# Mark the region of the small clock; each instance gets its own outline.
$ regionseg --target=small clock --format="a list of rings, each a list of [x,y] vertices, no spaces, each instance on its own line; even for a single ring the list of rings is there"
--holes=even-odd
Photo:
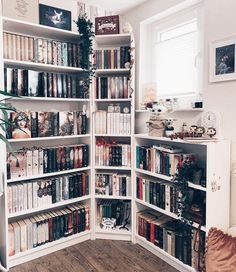
[[[221,129],[221,116],[219,112],[215,111],[206,111],[202,113],[201,120],[201,126],[203,126],[206,130],[206,131],[210,129],[208,128],[212,128],[216,133],[212,136],[215,138],[222,138]],[[209,136],[211,137],[210,134]]]

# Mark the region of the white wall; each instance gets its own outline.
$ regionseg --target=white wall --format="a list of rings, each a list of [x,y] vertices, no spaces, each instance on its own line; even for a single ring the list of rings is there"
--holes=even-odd
[[[222,114],[222,124],[224,136],[232,141],[231,152],[231,167],[232,171],[231,182],[231,224],[236,224],[236,178],[233,174],[236,164],[236,131],[234,119],[236,116],[236,81],[217,83],[209,83],[208,68],[209,70],[209,45],[211,41],[220,39],[234,35],[236,36],[236,15],[235,17],[236,4],[236,0],[204,0],[205,31],[204,36],[205,41],[204,48],[204,82],[203,87],[204,107],[207,109],[212,109],[219,110]],[[140,22],[150,17],[174,7],[176,5],[185,3],[190,1],[178,0],[150,0],[127,14],[124,15],[123,21],[129,21],[133,27],[136,44],[136,75],[138,75],[140,64],[138,61],[140,52],[139,48],[140,38],[139,32]],[[138,90],[138,76],[137,76],[136,85],[136,97]],[[186,114],[184,114],[177,117],[179,118],[184,118]],[[145,120],[146,117],[140,119],[139,122]],[[220,155],[216,159],[220,160]]]

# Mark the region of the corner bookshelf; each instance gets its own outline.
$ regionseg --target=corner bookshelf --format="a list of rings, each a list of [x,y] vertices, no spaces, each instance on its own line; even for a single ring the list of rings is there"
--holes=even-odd
[[[71,96],[63,95],[65,97],[47,97],[47,95],[34,97],[26,96],[22,96],[8,100],[17,110],[22,111],[28,110],[35,112],[73,112],[82,111],[83,106],[88,114],[88,124],[86,134],[76,134],[62,136],[39,137],[23,139],[8,139],[14,151],[24,148],[30,148],[34,147],[41,148],[49,148],[61,146],[76,146],[82,144],[88,146],[89,150],[88,157],[89,155],[88,163],[85,167],[65,169],[57,171],[28,176],[7,179],[7,174],[6,170],[4,172],[4,182],[5,194],[1,197],[0,202],[2,222],[0,232],[0,242],[1,246],[0,255],[2,264],[7,270],[14,266],[66,247],[73,245],[86,240],[91,239],[92,220],[91,213],[91,179],[92,149],[91,145],[92,139],[91,112],[91,95],[89,90],[88,97],[82,97],[75,95]],[[9,243],[8,224],[14,222],[32,217],[39,217],[43,214],[53,212],[53,213],[67,209],[68,205],[75,207],[75,205],[85,205],[89,207],[89,214],[90,218],[86,219],[91,223],[89,227],[91,229],[82,230],[78,233],[75,232],[67,237],[60,236],[60,238],[31,249],[9,256]],[[88,186],[88,190],[85,195],[78,197],[70,197],[46,205],[45,203],[40,206],[9,213],[8,208],[8,186],[18,186],[18,184],[25,184],[31,182],[37,182],[44,178],[50,178],[65,177],[69,175],[83,175],[83,173],[89,177]],[[41,25],[28,23],[8,18],[1,18],[1,37],[3,37],[3,33],[9,33],[17,36],[25,36],[36,39],[54,40],[69,44],[78,44],[80,37],[79,33],[53,28]],[[82,80],[85,71],[77,65],[72,64],[71,66],[35,62],[10,58],[3,58],[3,47],[7,45],[1,43],[1,57],[2,63],[1,68],[2,84],[1,88],[4,89],[4,73],[3,68],[22,69],[50,73],[60,74],[61,77],[65,75],[67,85],[67,77],[80,77]],[[6,169],[6,163],[5,161],[7,149],[3,146],[4,154],[4,158],[1,162],[1,168]],[[13,48],[13,44],[9,44]]]
[[[134,172],[134,193],[135,197],[134,214],[134,218],[136,227],[134,241],[139,244],[179,270],[180,271],[197,271],[190,266],[184,263],[174,256],[148,240],[140,234],[140,226],[136,214],[146,210],[169,217],[172,220],[179,220],[177,213],[170,210],[157,203],[149,203],[152,201],[144,196],[138,195],[137,186],[138,186],[137,179],[141,178],[142,182],[152,182],[153,184],[160,183],[164,188],[166,202],[168,198],[166,194],[166,185],[173,186],[173,177],[168,175],[158,173],[152,169],[152,171],[148,170],[140,169],[136,163],[138,164],[138,159],[136,153],[137,146],[147,148],[160,145],[175,147],[183,150],[183,153],[190,154],[195,154],[197,163],[205,171],[205,179],[202,184],[196,184],[191,180],[187,183],[191,189],[202,193],[205,197],[205,226],[201,226],[201,231],[207,234],[211,227],[217,227],[227,232],[229,225],[229,217],[230,205],[229,201],[230,189],[230,144],[228,140],[221,140],[213,142],[202,142],[197,140],[189,142],[182,140],[173,140],[166,138],[156,137],[145,134],[134,134],[135,167]],[[194,230],[199,229],[199,224],[193,221],[192,226]],[[224,198],[224,202],[219,200]],[[214,212],[217,211],[217,217]],[[148,190],[146,188],[142,190]],[[172,247],[170,244],[167,245]]]
[[[96,66],[96,70],[93,85],[93,145],[94,149],[93,164],[94,174],[93,172],[94,214],[94,234],[93,238],[105,239],[132,240],[132,230],[133,224],[132,220],[133,192],[133,172],[132,170],[133,158],[131,150],[133,144],[133,140],[132,136],[134,132],[134,96],[131,90],[134,89],[134,79],[130,77],[134,72],[134,66],[130,68],[126,68],[122,65],[118,65],[122,58],[121,54],[122,47],[134,47],[134,41],[131,34],[114,34],[112,35],[103,35],[95,36],[94,45],[94,62]],[[116,226],[116,229],[105,229],[99,226],[101,215],[99,211],[99,205],[104,205],[101,203],[111,203],[115,201],[129,203],[129,220],[128,229],[120,228],[122,225]],[[103,162],[98,162],[97,158],[99,150],[98,143],[100,141],[108,145],[113,143],[116,145],[124,145],[124,154],[126,152],[125,146],[129,144],[130,161],[128,165],[123,163],[118,166],[110,165]],[[98,191],[97,185],[99,181],[107,178],[106,183],[110,177],[110,182],[114,182],[113,187],[118,182],[113,180],[115,180],[114,173],[119,179],[127,176],[126,183],[129,187],[129,193],[128,190],[122,195],[120,191],[115,193],[113,188],[113,192],[107,190],[102,192]],[[128,109],[127,113],[130,114],[129,129],[126,131],[120,118],[125,118],[124,108]],[[112,111],[118,105],[120,117],[116,118]],[[107,116],[103,117],[97,115],[100,110]],[[102,78],[106,78],[106,83],[102,83]],[[106,129],[99,129],[105,126],[107,126]],[[109,107],[113,107],[111,111],[108,110]],[[107,93],[102,93],[105,88]],[[120,124],[116,125],[118,119]],[[111,129],[112,123],[115,124]],[[134,58],[134,54],[130,57]],[[103,85],[108,83],[108,86]]]

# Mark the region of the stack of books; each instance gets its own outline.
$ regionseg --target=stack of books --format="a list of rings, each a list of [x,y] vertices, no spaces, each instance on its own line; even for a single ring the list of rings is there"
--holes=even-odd
[[[8,225],[9,247],[9,257],[14,255],[31,249],[62,238],[82,232],[89,229],[89,207],[85,205],[74,204],[59,210],[55,210],[13,222]]]

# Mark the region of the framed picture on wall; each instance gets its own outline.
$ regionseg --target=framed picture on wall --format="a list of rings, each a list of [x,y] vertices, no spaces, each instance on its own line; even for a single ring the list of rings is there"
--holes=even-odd
[[[209,67],[210,75],[209,73],[210,82],[217,82],[229,80],[235,80],[236,78],[236,37],[229,39],[225,39],[221,41],[212,42],[210,46],[210,52]]]
[[[4,0],[2,1],[3,9],[3,16],[6,17],[22,21],[26,21],[26,22],[38,24],[38,19],[39,7],[38,0]]]
[[[111,15],[113,16],[95,17],[95,34],[98,35],[116,34],[119,34],[119,16],[117,15]]]
[[[39,4],[39,22],[40,24],[48,26],[66,30],[71,30],[71,11],[66,10],[55,7]]]

